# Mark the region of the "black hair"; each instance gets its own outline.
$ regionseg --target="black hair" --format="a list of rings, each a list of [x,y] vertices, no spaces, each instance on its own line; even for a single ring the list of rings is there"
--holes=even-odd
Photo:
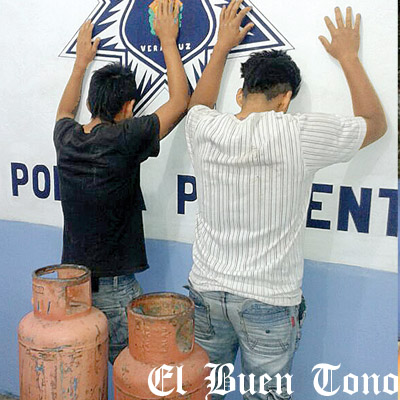
[[[295,98],[299,90],[301,81],[300,70],[290,56],[283,51],[271,50],[273,51],[265,51],[251,54],[250,58],[246,62],[242,64],[241,69],[242,78],[244,78],[244,86],[243,84],[244,97],[251,93],[264,93],[267,99],[270,100],[280,94],[292,91],[292,99]]]
[[[99,117],[102,121],[109,122],[113,122],[115,117],[121,110],[124,104],[128,101],[134,100],[137,101],[139,97],[134,74],[129,68],[117,63],[111,63],[93,73],[90,84],[88,98],[89,108],[93,118]]]

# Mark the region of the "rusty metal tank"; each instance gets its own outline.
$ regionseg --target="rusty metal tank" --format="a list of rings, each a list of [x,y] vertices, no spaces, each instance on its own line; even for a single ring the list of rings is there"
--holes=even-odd
[[[169,293],[154,293],[141,296],[131,302],[128,306],[129,346],[121,352],[114,363],[113,376],[115,400],[159,399],[161,397],[167,399],[179,399],[204,400],[208,392],[206,378],[209,374],[209,368],[204,366],[209,362],[207,352],[194,342],[194,303],[187,297],[179,294]]]
[[[102,312],[91,306],[91,287],[90,272],[86,267],[71,265],[58,265],[38,269],[33,274],[33,311],[25,316],[21,321],[18,330],[19,350],[20,400],[62,400],[66,399],[83,400],[107,400],[107,376],[108,336],[107,319]]]

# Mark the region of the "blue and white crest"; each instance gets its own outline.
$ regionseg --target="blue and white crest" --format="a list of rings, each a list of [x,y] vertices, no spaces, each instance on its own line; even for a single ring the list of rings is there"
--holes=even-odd
[[[151,27],[149,21],[149,7],[153,0],[97,0],[100,2],[89,17],[94,25],[93,36],[101,38],[96,58],[100,60],[117,61],[130,66],[136,75],[136,80],[142,97],[136,108],[136,112],[140,115],[149,103],[157,97],[163,90],[167,90],[166,69],[158,38],[151,33]],[[217,39],[219,17],[222,7],[228,4],[228,0],[182,0],[183,5],[182,18],[182,24],[177,42],[190,84],[194,89],[208,61]],[[251,21],[255,26],[240,45],[231,50],[229,57],[245,57],[256,50],[273,49],[289,50],[294,48],[289,43],[249,0],[244,0],[241,7],[251,6],[252,10],[244,20],[243,25]],[[62,52],[60,56],[75,57],[77,33]]]

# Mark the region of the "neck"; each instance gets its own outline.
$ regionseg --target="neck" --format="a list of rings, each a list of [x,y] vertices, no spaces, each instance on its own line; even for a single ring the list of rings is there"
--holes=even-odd
[[[84,132],[86,133],[90,133],[93,128],[97,125],[101,123],[102,123],[101,119],[97,117],[96,118],[92,118],[90,122],[87,124],[83,126]]]
[[[268,101],[263,93],[258,94],[250,94],[244,99],[241,110],[236,116],[237,118],[242,119],[246,118],[249,114],[254,113],[273,111],[278,112],[283,111],[285,112],[286,110],[282,108],[281,100],[279,96],[276,97]]]

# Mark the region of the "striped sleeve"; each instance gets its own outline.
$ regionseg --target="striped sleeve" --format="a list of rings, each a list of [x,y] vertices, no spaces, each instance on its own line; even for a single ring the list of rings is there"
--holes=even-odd
[[[192,155],[192,146],[193,138],[198,128],[200,122],[204,121],[208,117],[212,117],[216,112],[218,115],[218,112],[206,106],[202,105],[196,105],[190,109],[187,115],[185,125],[185,132],[188,148],[190,155]]]
[[[352,159],[362,145],[367,129],[365,120],[361,117],[340,117],[335,115],[325,114],[297,114],[300,132],[300,140],[304,159],[307,166],[315,170],[323,168],[336,163],[346,162]]]

